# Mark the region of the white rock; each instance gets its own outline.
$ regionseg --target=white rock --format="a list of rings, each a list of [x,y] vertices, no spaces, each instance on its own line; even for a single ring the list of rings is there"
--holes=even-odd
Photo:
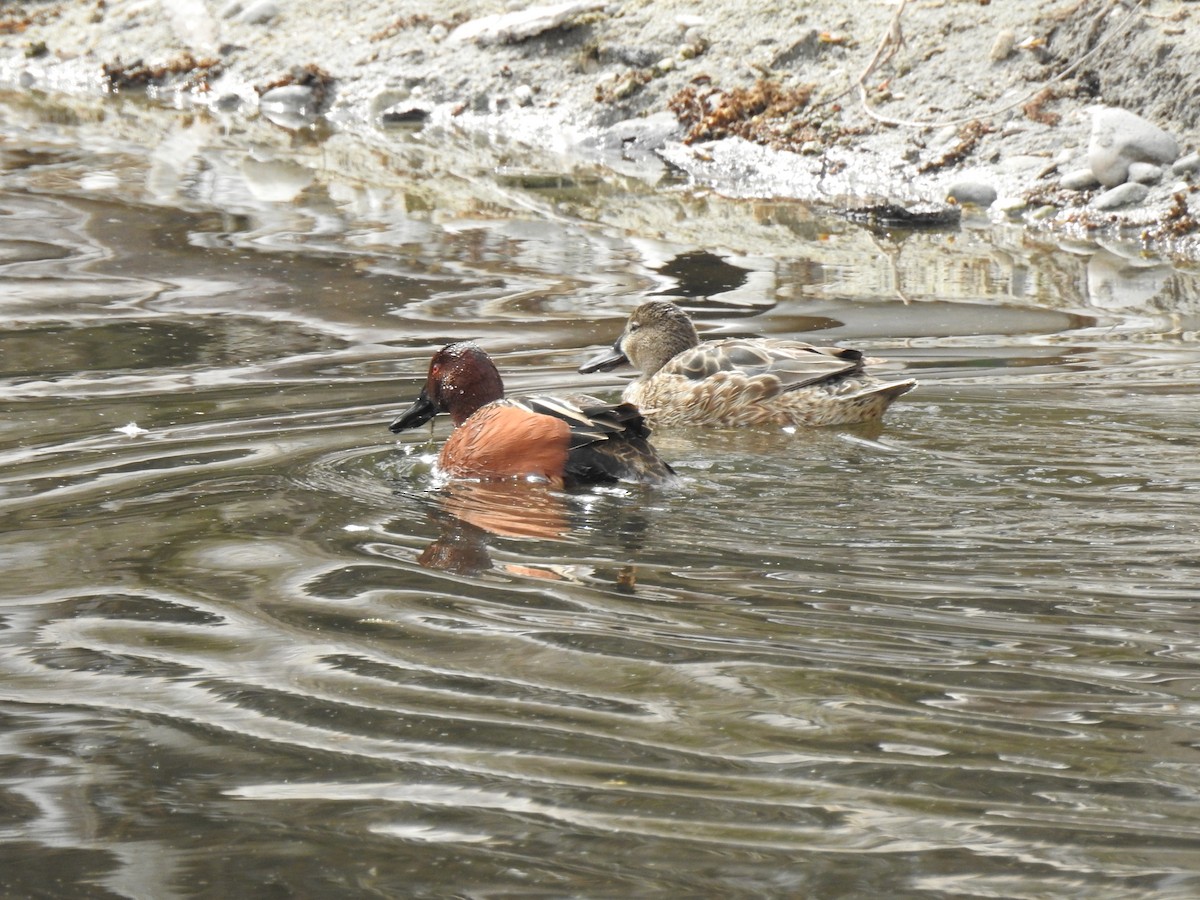
[[[247,7],[236,16],[240,21],[250,24],[267,24],[279,15],[279,8],[273,0],[258,0]]]
[[[992,185],[979,181],[959,181],[950,185],[946,191],[947,198],[952,199],[961,204],[972,204],[986,209],[996,201],[998,195],[996,190]]]
[[[471,41],[481,44],[514,43],[561,26],[578,15],[603,9],[606,4],[604,0],[574,0],[552,6],[534,7],[514,12],[488,16],[466,22],[453,30],[448,37],[449,44]]]
[[[1156,183],[1161,179],[1163,170],[1161,166],[1155,165],[1151,163],[1141,162],[1134,162],[1129,165],[1128,181],[1144,184],[1152,184]]]
[[[289,84],[273,88],[261,95],[260,103],[264,105],[275,105],[299,111],[315,103],[315,95],[313,89],[307,86],[298,84]]]
[[[929,143],[931,147],[938,148],[949,145],[958,138],[958,128],[954,126],[945,126],[930,139]]]
[[[1138,203],[1145,199],[1149,192],[1149,188],[1145,185],[1133,182],[1129,182],[1110,189],[1093,199],[1090,204],[1091,208],[1098,210],[1110,210],[1134,203]]]
[[[996,36],[989,54],[990,59],[994,62],[999,62],[1004,60],[1011,56],[1013,51],[1016,39],[1015,32],[1011,29],[1002,29]]]
[[[1063,189],[1079,191],[1093,189],[1101,185],[1090,168],[1074,170],[1063,175],[1059,182]]]
[[[1200,170],[1200,152],[1194,151],[1180,158],[1172,167],[1173,174],[1180,175]]]
[[[1122,109],[1096,106],[1092,114],[1092,127],[1088,151],[1088,162],[1096,178],[1106,187],[1113,187],[1127,181],[1130,163],[1141,162],[1164,164],[1173,162],[1178,155],[1178,144],[1170,134],[1142,117]]]
[[[299,129],[312,123],[317,118],[316,97],[311,87],[293,84],[270,89],[259,98],[260,113],[271,122],[282,127],[290,129]]]

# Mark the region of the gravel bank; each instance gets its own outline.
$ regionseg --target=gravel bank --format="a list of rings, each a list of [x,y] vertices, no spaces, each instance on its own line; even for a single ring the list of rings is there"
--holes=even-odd
[[[556,153],[654,181],[681,175],[732,196],[796,198],[849,208],[880,205],[928,212],[971,203],[993,217],[1081,238],[1120,234],[1169,255],[1200,259],[1200,153],[1200,2],[1113,3],[1108,0],[873,2],[851,5],[831,0],[747,5],[740,0],[608,2],[584,0],[541,6],[494,2],[359,0],[221,0],[54,0],[7,4],[0,14],[0,84],[62,92],[146,91],[183,107],[205,105],[225,116],[265,117],[286,129],[333,127],[377,137],[396,126],[477,132],[529,144],[531,154]]]

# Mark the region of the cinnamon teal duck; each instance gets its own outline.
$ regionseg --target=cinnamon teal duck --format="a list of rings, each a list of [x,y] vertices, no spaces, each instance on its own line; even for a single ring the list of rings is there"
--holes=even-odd
[[[388,426],[395,433],[420,426],[442,412],[448,412],[455,428],[438,455],[438,468],[449,477],[487,480],[523,478],[544,481],[556,487],[580,483],[621,481],[659,483],[674,474],[649,443],[650,431],[636,407],[628,403],[606,404],[597,401],[580,405],[552,397],[538,396],[505,400],[502,378],[490,357],[473,342],[458,342],[447,346],[433,354],[426,382],[413,405]]]

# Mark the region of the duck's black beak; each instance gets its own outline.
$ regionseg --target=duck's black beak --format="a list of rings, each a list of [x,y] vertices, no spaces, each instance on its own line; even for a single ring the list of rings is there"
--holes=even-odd
[[[602,371],[609,371],[624,363],[628,363],[628,359],[620,348],[620,338],[613,346],[602,354],[586,362],[577,369],[579,373],[584,374]]]
[[[430,421],[439,412],[435,405],[429,398],[425,389],[422,389],[417,399],[409,409],[393,421],[389,426],[390,432],[397,433],[417,427]]]

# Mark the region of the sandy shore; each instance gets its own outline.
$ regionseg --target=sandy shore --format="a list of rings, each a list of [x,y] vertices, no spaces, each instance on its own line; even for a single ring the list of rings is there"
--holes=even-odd
[[[396,126],[485,134],[527,144],[531,155],[550,153],[653,182],[684,177],[732,196],[797,198],[843,208],[875,207],[940,216],[972,203],[990,217],[1082,239],[1119,234],[1166,255],[1200,259],[1200,157],[1194,153],[1200,119],[1200,3],[1154,2],[1119,4],[1098,0],[889,2],[746,5],[741,0],[609,2],[586,0],[532,7],[515,3],[241,0],[53,0],[8,4],[0,14],[0,84],[53,92],[145,91],[182,107],[209,106],[228,116],[265,117],[286,129],[332,127],[377,138]],[[1107,107],[1131,112],[1132,129],[1097,134],[1096,109]],[[1097,142],[1116,141],[1118,175],[1097,184]]]

